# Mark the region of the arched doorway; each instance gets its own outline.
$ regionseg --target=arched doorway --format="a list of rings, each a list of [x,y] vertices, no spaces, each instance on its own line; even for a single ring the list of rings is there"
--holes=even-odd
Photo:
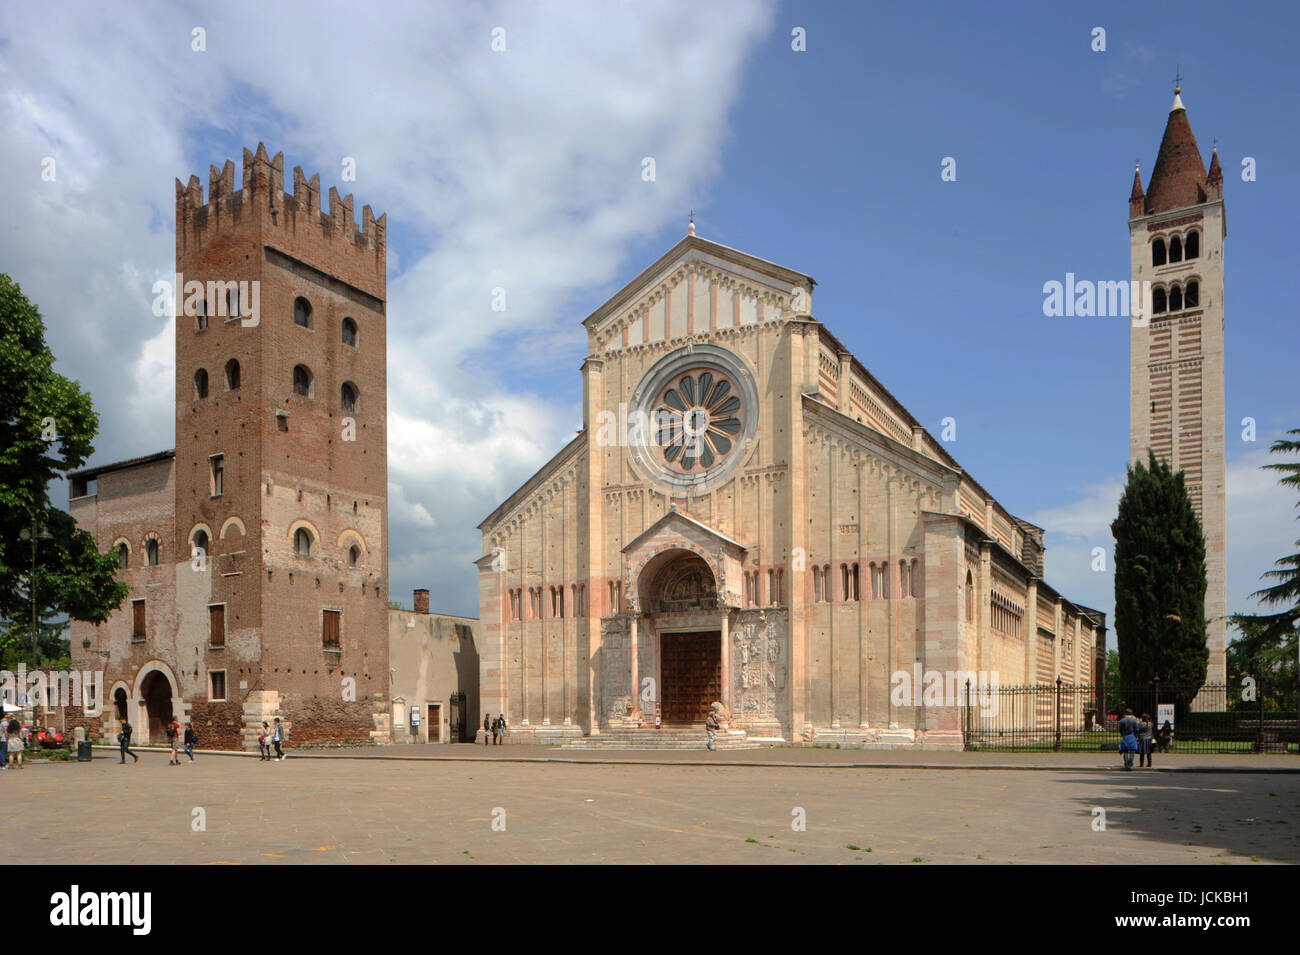
[[[659,642],[660,698],[663,723],[703,723],[712,703],[722,699],[721,630],[714,628],[703,629],[699,624],[716,619],[718,603],[714,574],[708,564],[695,553],[684,552],[667,558],[654,575],[647,593],[647,611],[652,615]]]
[[[166,727],[173,717],[173,689],[166,675],[155,669],[146,675],[141,686],[141,695],[147,718],[147,739],[152,742],[164,739]]]
[[[117,721],[121,722],[127,720],[127,714],[128,698],[126,689],[119,686],[115,691],[113,697]]]

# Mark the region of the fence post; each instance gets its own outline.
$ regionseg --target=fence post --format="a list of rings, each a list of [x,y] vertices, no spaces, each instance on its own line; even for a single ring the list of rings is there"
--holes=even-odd
[[[1062,680],[1059,674],[1056,683],[1056,702],[1054,751],[1060,752],[1062,748],[1061,717],[1061,708]]]
[[[970,723],[971,719],[970,699],[971,693],[971,682],[968,676],[965,685],[965,696],[966,710],[964,724],[965,733],[964,744],[964,748],[970,746],[971,734],[971,727]]]

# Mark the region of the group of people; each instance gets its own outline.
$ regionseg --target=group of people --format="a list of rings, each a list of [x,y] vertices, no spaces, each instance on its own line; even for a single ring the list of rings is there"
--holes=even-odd
[[[1150,768],[1153,764],[1153,751],[1167,752],[1173,735],[1172,723],[1167,719],[1157,732],[1149,714],[1143,713],[1140,718],[1135,717],[1131,708],[1126,708],[1119,724],[1119,731],[1121,736],[1120,749],[1126,770],[1132,770],[1134,753],[1139,757],[1139,768]]]
[[[21,732],[21,724],[15,719],[10,719],[0,734],[0,769],[7,769],[11,763],[17,768],[23,768],[23,753],[24,745]]]
[[[285,757],[282,746],[285,741],[285,734],[284,727],[279,717],[275,717],[273,729],[266,721],[262,722],[262,734],[258,737],[260,757],[260,761],[283,761]],[[272,756],[272,747],[274,747],[275,752]]]
[[[166,731],[170,746],[170,765],[180,765],[180,747],[192,763],[194,760],[194,749],[198,741],[197,735],[190,722],[185,724],[183,730],[178,720],[174,718],[167,724]],[[274,729],[264,720],[262,724],[263,732],[258,739],[261,760],[282,760],[286,757],[281,749],[286,737],[281,719],[276,716]],[[130,749],[133,728],[129,721],[123,720],[117,738],[120,749],[120,763],[124,764],[128,754],[138,763],[140,757]],[[271,755],[272,745],[276,755]],[[19,754],[22,749],[19,742]]]
[[[483,723],[484,739],[484,745],[504,743],[507,730],[507,722],[503,713],[492,719],[490,712],[485,714]]]

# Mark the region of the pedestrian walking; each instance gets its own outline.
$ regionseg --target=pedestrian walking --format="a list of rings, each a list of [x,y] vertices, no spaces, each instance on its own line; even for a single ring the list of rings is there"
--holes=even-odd
[[[499,719],[493,717],[491,724],[491,729],[492,743],[495,745],[499,745],[500,727]]]
[[[274,720],[274,727],[272,731],[271,741],[275,749],[276,757],[279,761],[284,761],[285,755],[282,750],[282,743],[286,742],[285,734],[283,724],[278,716]]]
[[[258,761],[269,761],[271,749],[270,740],[270,726],[266,721],[262,721],[262,733],[258,739],[260,756]]]
[[[715,751],[717,735],[720,725],[716,709],[711,708],[706,719],[707,748],[711,751]]]
[[[8,769],[8,736],[7,723],[3,723],[2,718],[0,718],[0,770],[4,770]]]
[[[191,723],[186,722],[184,734],[184,750],[190,761],[194,762],[194,757],[193,753],[195,745],[197,744],[197,736]]]
[[[1122,755],[1125,770],[1133,770],[1133,754],[1138,751],[1137,733],[1140,727],[1139,721],[1134,717],[1131,708],[1126,708],[1123,717],[1119,722],[1119,731],[1121,736],[1120,749]]]
[[[124,764],[126,755],[131,755],[134,761],[138,763],[138,755],[131,751],[130,746],[133,729],[129,721],[124,719],[119,733],[117,738],[120,746],[120,764]]]
[[[171,758],[168,765],[180,765],[179,758],[179,748],[181,731],[179,721],[174,718],[167,724],[166,733],[170,744],[171,752]]]
[[[497,722],[499,727],[499,743],[504,745],[507,731],[507,722],[503,713],[499,715]]]
[[[483,724],[484,736],[484,741],[485,745],[490,745],[491,741],[491,720],[490,713],[485,713]]]
[[[24,745],[21,733],[21,726],[16,719],[10,719],[7,728],[7,757],[10,763],[19,769],[23,768],[23,753]]]
[[[1149,769],[1152,765],[1152,760],[1154,736],[1154,727],[1149,714],[1143,713],[1141,718],[1137,735],[1140,768],[1145,766]]]

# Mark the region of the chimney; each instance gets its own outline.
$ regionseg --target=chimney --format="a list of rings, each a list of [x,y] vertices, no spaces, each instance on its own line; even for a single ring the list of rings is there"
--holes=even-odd
[[[414,613],[429,614],[429,591],[426,589],[415,589],[413,598]]]

